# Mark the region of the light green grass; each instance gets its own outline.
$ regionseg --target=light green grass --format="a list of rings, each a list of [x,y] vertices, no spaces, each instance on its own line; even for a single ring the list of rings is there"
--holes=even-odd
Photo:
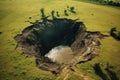
[[[106,6],[97,5],[71,0],[61,0],[13,0],[0,0],[0,32],[4,32],[0,35],[0,80],[34,80],[38,78],[40,78],[43,80],[55,80],[56,77],[54,76],[49,72],[43,71],[39,69],[35,66],[35,59],[34,57],[30,58],[26,58],[25,55],[21,55],[22,52],[14,49],[16,45],[16,43],[13,38],[15,35],[21,33],[22,30],[26,27],[30,25],[31,24],[24,22],[29,19],[27,18],[31,16],[33,16],[32,21],[39,19],[39,12],[40,8],[44,8],[45,10],[46,15],[50,15],[51,10],[59,11],[59,14],[63,17],[75,19],[79,18],[80,20],[84,22],[88,30],[93,31],[100,31],[103,33],[108,33],[110,29],[110,28],[115,27],[120,31],[120,9]],[[119,69],[120,63],[119,65],[120,59],[119,60],[120,54],[120,42],[119,42],[115,40],[111,37],[102,40],[101,50],[101,54],[97,57],[91,61],[84,64],[78,65],[79,69],[85,74],[96,80],[97,79],[101,80],[94,72],[93,68],[91,67],[96,63],[101,63],[104,69],[106,63],[108,62],[115,67],[114,71],[115,70],[119,77],[120,77],[120,67]],[[69,13],[69,17],[64,16],[63,10],[64,11],[65,10],[67,5],[72,6],[74,6],[77,13],[75,14]],[[73,78],[72,74],[70,77],[72,76]],[[63,76],[58,76],[61,77]]]

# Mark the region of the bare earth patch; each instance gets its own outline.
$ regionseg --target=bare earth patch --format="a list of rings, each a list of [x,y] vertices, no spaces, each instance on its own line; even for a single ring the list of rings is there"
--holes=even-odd
[[[31,56],[35,56],[36,58],[36,66],[41,69],[43,70],[50,71],[55,74],[59,74],[60,73],[66,69],[69,69],[74,66],[80,63],[83,63],[92,59],[100,53],[100,44],[101,46],[100,39],[101,39],[105,36],[99,32],[93,32],[87,31],[85,25],[84,26],[83,22],[79,22],[75,20],[63,18],[58,18],[60,19],[48,20],[48,19],[42,22],[39,21],[35,22],[30,26],[24,29],[21,34],[16,35],[14,38],[17,42],[18,43],[16,47],[16,48],[20,48],[23,52]]]

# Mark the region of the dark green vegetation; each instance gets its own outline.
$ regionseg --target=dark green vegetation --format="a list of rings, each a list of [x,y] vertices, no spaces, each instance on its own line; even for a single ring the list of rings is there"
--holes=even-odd
[[[75,7],[73,6],[69,6],[65,7],[68,8],[63,11],[63,12],[65,16],[69,16],[69,12],[75,14],[76,14]],[[41,19],[44,21],[45,20],[49,17],[50,17],[50,15],[48,16],[45,15],[45,11],[44,8],[41,8],[40,11],[41,15]],[[57,19],[57,17],[60,17],[59,11],[52,10],[51,13],[52,19]],[[31,19],[30,17],[29,19]]]
[[[77,0],[80,1],[84,1],[93,3],[105,5],[115,6],[120,7],[120,1],[118,2],[117,2],[113,0]]]
[[[119,79],[116,75],[116,74],[112,69],[113,67],[108,64],[107,65],[105,69],[105,70],[107,74],[104,73],[99,63],[96,63],[93,67],[95,71],[96,74],[102,78],[102,80],[119,80]],[[107,75],[108,73],[108,77]]]
[[[115,27],[110,30],[110,35],[117,40],[120,41],[120,32],[117,31]]]

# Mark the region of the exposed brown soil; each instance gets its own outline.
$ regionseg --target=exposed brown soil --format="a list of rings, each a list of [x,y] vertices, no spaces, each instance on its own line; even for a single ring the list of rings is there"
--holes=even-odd
[[[75,20],[68,19],[64,18],[60,19],[48,20],[46,20],[42,22],[38,22],[40,21],[34,23],[30,26],[24,29],[21,34],[16,35],[14,38],[17,42],[18,43],[16,47],[16,48],[20,48],[23,52],[31,56],[35,56],[36,58],[36,64],[38,68],[45,70],[50,71],[55,74],[57,74],[71,67],[77,65],[75,64],[83,63],[92,59],[100,53],[100,44],[101,46],[100,39],[101,39],[105,36],[100,33],[101,32],[93,32],[87,31],[85,25],[84,26],[83,22],[78,22]],[[55,47],[60,46],[58,45],[62,45],[69,46],[74,54],[73,53],[74,57],[71,58],[68,64],[63,63],[61,64],[53,61],[47,57],[44,56],[49,52],[49,51]]]

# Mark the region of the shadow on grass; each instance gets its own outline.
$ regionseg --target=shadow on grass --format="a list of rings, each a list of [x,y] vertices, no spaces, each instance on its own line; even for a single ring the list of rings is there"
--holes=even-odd
[[[64,10],[64,12],[65,16],[69,16],[69,13],[68,15],[67,10]]]
[[[1,32],[0,32],[1,35],[3,33]]]
[[[113,27],[112,29],[111,27],[110,34],[111,36],[118,41],[120,41],[120,32],[117,31],[115,27]]]
[[[106,72],[109,74],[111,80],[119,80],[119,79],[114,71],[109,70],[109,71]]]
[[[73,6],[71,7],[70,8],[70,12],[76,14],[75,8]]]
[[[112,70],[113,66],[111,67],[108,63],[107,66],[105,69],[108,74],[110,78],[110,80],[119,80],[119,79],[114,71]]]
[[[102,80],[109,80],[107,76],[105,75],[107,74],[104,74],[100,66],[100,63],[96,63],[93,67],[95,71],[95,72],[98,76],[102,78]]]

